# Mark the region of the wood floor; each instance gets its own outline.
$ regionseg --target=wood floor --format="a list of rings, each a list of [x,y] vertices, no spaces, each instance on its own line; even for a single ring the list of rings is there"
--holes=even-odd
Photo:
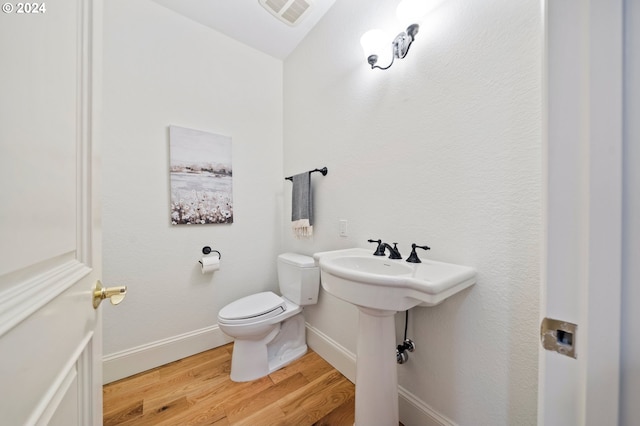
[[[354,422],[355,389],[353,384],[314,352],[310,351],[300,359],[262,379],[244,383],[230,382],[229,375],[233,345],[229,344],[103,386],[104,406],[104,425],[248,425],[252,426],[271,425],[303,426],[312,425],[351,426]]]

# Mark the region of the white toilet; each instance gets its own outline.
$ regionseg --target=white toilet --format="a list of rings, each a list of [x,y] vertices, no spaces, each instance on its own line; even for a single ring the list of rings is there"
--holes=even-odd
[[[233,351],[230,377],[232,381],[239,382],[251,381],[263,377],[297,359],[306,353],[305,322],[302,313],[302,306],[316,304],[319,290],[320,274],[313,257],[292,253],[285,253],[278,256],[277,269],[281,297],[272,292],[263,292],[244,297],[223,307],[218,314],[218,323],[221,330],[235,339]]]

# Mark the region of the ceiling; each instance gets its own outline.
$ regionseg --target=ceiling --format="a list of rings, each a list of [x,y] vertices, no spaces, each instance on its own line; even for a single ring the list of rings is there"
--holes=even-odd
[[[280,21],[270,13],[256,0],[152,0],[188,18],[207,26],[228,36],[278,59],[285,59],[295,48],[331,7],[336,0],[307,0],[312,3],[306,14],[296,26],[291,26]]]

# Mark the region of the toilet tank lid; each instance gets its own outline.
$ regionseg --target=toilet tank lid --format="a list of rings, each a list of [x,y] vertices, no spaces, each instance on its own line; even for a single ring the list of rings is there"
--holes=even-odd
[[[262,292],[244,297],[233,302],[227,305],[220,310],[218,315],[220,319],[227,320],[235,320],[251,318],[261,316],[277,310],[277,314],[287,309],[284,299],[272,292]]]
[[[283,253],[278,256],[279,261],[285,262],[292,265],[304,268],[315,267],[315,261],[312,257],[296,253]]]

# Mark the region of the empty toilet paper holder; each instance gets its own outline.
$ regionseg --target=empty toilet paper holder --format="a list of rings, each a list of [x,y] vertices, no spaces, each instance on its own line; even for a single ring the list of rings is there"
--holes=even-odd
[[[213,250],[208,246],[206,246],[202,248],[202,253],[205,255],[207,255],[211,253],[212,252],[214,252],[218,254],[219,259],[221,259],[221,253],[217,250]],[[202,262],[200,261],[198,262],[202,264]]]

